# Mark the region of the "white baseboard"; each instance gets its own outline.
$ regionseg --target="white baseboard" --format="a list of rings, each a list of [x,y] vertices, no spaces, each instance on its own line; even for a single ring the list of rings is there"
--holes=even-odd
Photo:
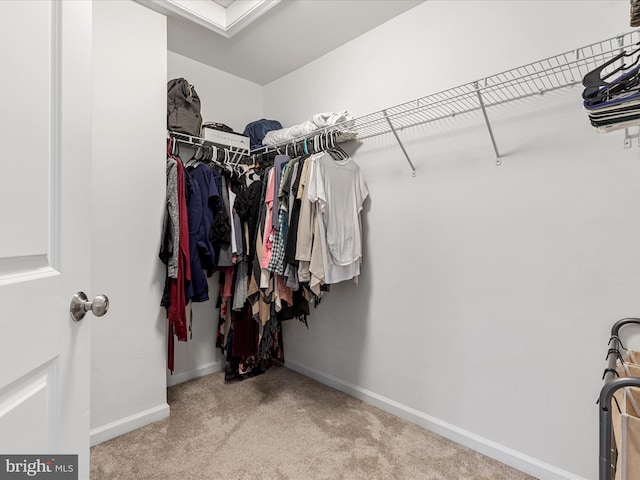
[[[183,372],[171,374],[167,374],[167,385],[168,387],[210,374],[224,370],[225,364],[223,361],[217,361],[206,364],[194,369]]]
[[[553,466],[462,429],[395,401],[338,378],[292,361],[286,360],[285,366],[300,373],[394,415],[442,436],[541,480],[586,480],[581,477]]]
[[[158,406],[121,419],[91,430],[90,435],[90,445],[93,446],[119,436],[150,424],[170,416],[170,406],[166,403]]]

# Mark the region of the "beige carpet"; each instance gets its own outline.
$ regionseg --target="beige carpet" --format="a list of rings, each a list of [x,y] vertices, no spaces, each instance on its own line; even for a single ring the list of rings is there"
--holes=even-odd
[[[96,446],[91,449],[91,480],[107,480],[121,479],[176,480],[222,479],[227,480],[403,479],[414,480],[531,480],[531,477],[290,370],[286,368],[272,368],[263,375],[225,386],[222,372],[171,387],[167,395],[172,412],[169,418]]]

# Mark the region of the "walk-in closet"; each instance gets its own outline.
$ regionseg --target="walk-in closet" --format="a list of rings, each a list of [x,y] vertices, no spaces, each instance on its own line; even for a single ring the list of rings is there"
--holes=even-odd
[[[7,236],[0,243],[0,292],[6,373],[0,376],[0,433],[0,464],[14,469],[67,454],[80,478],[306,479],[633,480],[640,476],[640,257],[640,114],[640,3],[633,0],[554,1],[448,0],[158,0],[42,1],[0,1],[0,35],[6,73],[0,95],[9,112],[1,129],[9,160],[0,187]],[[177,87],[191,115],[195,125],[176,120],[172,104]]]

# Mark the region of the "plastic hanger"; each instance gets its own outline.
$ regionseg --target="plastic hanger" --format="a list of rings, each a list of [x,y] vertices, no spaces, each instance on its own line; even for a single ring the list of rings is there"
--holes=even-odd
[[[166,154],[167,156],[171,156],[172,146],[173,141],[173,137],[169,135],[167,139],[167,147]]]
[[[327,133],[327,139],[330,144],[330,152],[339,157],[339,160],[347,160],[351,157],[336,143],[337,137],[337,132],[332,131]]]
[[[626,89],[632,88],[638,85],[638,74],[636,66],[640,61],[640,55],[630,64],[623,63],[622,65],[602,77],[602,72],[605,68],[624,57],[631,57],[640,52],[640,47],[630,53],[622,52],[603,64],[586,74],[583,78],[582,83],[586,87],[582,94],[583,99],[589,99],[598,96],[615,94],[612,89],[617,87],[618,93]],[[605,82],[606,79],[623,70],[628,70],[626,74],[612,82]],[[604,85],[607,89],[601,89]]]
[[[610,65],[614,63],[620,59],[624,56],[624,52],[620,53],[608,61],[589,72],[584,76],[582,82],[583,86],[588,87],[597,87],[602,86],[608,84],[603,80],[606,78],[621,70],[625,67],[624,64],[619,67],[608,74],[603,78],[601,75],[603,70]]]
[[[204,155],[204,149],[202,145],[197,145],[193,155],[191,159],[190,159],[186,162],[185,166],[194,166],[194,167],[201,163],[203,159]]]

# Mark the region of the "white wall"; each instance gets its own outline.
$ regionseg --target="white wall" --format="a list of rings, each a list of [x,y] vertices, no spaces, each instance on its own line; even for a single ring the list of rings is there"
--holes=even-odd
[[[168,51],[168,79],[183,77],[193,84],[200,98],[203,121],[223,123],[234,129],[237,133],[242,133],[247,123],[262,118],[263,90],[261,86],[170,51]],[[167,382],[171,385],[206,374],[224,369],[224,358],[215,347],[219,310],[215,307],[219,289],[219,274],[215,273],[209,280],[209,301],[192,304],[193,311],[192,338],[187,342],[175,342],[175,369],[173,374],[168,373]],[[185,160],[190,158],[192,151],[183,147],[181,151]]]
[[[637,315],[640,308],[640,228],[637,191],[640,178],[640,154],[637,149],[623,150],[620,134],[599,135],[592,131],[581,107],[580,87],[493,108],[489,113],[503,158],[502,167],[494,166],[494,153],[480,112],[401,132],[418,171],[412,179],[403,155],[391,136],[378,137],[347,147],[360,164],[371,194],[364,216],[365,254],[360,286],[338,285],[311,315],[308,329],[295,321],[284,326],[286,364],[544,479],[597,477],[598,447],[598,413],[596,405],[610,325],[620,317]],[[429,1],[264,88],[264,115],[288,125],[299,123],[315,112],[348,109],[355,117],[629,31],[627,1],[551,2]]]
[[[183,77],[193,84],[201,100],[201,110],[204,122],[213,122],[224,123],[233,129],[241,135],[247,123],[261,118],[263,105],[263,88],[259,85],[192,59],[168,50],[168,79]]]
[[[110,310],[104,318],[92,318],[92,386],[91,413],[92,445],[168,415],[169,408],[166,402],[166,319],[160,303],[164,282],[164,269],[158,257],[165,201],[166,71],[166,17],[131,1],[94,1],[93,168],[93,217],[86,226],[93,229],[93,294],[104,293],[110,298]]]

